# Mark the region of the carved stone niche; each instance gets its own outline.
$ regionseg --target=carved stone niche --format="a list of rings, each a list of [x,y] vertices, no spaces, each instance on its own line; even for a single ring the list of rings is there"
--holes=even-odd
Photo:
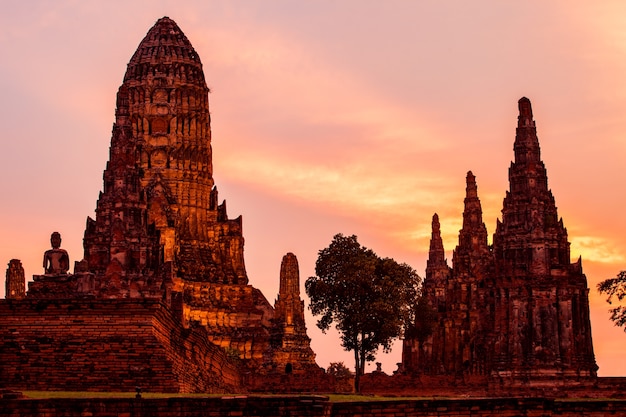
[[[155,103],[168,103],[169,99],[169,95],[167,90],[160,88],[154,90],[152,98],[152,102]]]
[[[151,123],[151,133],[156,135],[161,134],[167,134],[168,132],[169,123],[167,119],[163,117],[158,117],[154,119],[153,119]]]

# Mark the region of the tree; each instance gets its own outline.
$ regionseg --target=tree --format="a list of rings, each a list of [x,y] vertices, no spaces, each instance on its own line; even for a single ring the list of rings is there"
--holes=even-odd
[[[320,250],[315,269],[316,276],[308,278],[305,284],[306,292],[310,299],[310,309],[314,315],[322,315],[316,325],[325,333],[333,322],[340,335],[342,347],[348,351],[354,351],[355,367],[355,390],[359,391],[360,376],[364,374],[365,362],[374,360],[374,354],[381,345],[385,352],[390,351],[392,341],[402,335],[405,328],[414,323],[415,306],[419,293],[418,289],[421,279],[408,264],[400,264],[390,258],[380,258],[371,250],[361,246],[354,235],[347,237],[337,233],[327,248]]]
[[[622,271],[618,273],[617,277],[608,279],[599,283],[597,287],[599,292],[608,295],[606,302],[612,305],[616,298],[618,302],[622,302],[626,296],[626,271]],[[611,317],[610,319],[614,322],[616,326],[625,327],[624,330],[626,333],[626,306],[620,305],[610,309]]]
[[[327,370],[327,373],[333,376],[338,379],[345,379],[352,378],[352,374],[350,370],[345,366],[343,362],[331,362]]]

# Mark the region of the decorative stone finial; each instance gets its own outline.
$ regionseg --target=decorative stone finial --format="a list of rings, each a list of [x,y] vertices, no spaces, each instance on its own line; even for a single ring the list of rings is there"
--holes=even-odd
[[[523,96],[518,102],[519,113],[518,122],[518,127],[531,126],[533,121],[532,107],[529,99]]]
[[[434,213],[433,217],[432,218],[432,231],[433,233],[441,231],[440,230],[440,223],[439,218],[437,213]]]
[[[473,174],[471,170],[467,172],[466,181],[466,197],[477,197],[477,191],[476,178]]]
[[[435,213],[432,218],[432,228],[430,246],[429,253],[429,257],[427,261],[427,268],[444,265],[446,264],[445,255],[440,229],[440,225],[439,218],[437,213]]]

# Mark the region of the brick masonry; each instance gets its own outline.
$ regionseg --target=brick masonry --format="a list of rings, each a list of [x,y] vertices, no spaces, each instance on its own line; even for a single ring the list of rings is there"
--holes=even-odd
[[[134,391],[137,385],[145,391],[166,392],[232,392],[240,389],[240,375],[236,366],[223,350],[209,342],[205,329],[201,327],[184,328],[179,324],[170,310],[158,300],[73,300],[26,299],[22,300],[0,300],[0,370],[0,385],[4,388],[79,391]]]
[[[27,416],[42,417],[62,415],[66,417],[142,417],[146,416],[157,417],[207,416],[214,417],[248,416],[253,417],[269,416],[350,417],[419,417],[423,416],[440,417],[487,417],[492,416],[515,417],[519,416],[556,417],[584,416],[589,417],[622,416],[626,414],[626,400],[567,401],[542,398],[531,398],[412,400],[331,403],[326,396],[274,397],[234,396],[217,398],[114,399],[58,399],[40,400],[18,399],[0,399],[0,417]]]
[[[448,266],[441,236],[441,226],[437,213],[432,218],[432,235],[423,290],[434,320],[417,323],[403,343],[402,372],[414,375],[438,375],[460,380],[470,377],[491,377],[491,386],[523,386],[528,384],[550,386],[593,384],[598,372],[592,343],[587,280],[583,272],[581,258],[572,264],[567,230],[558,214],[555,199],[548,185],[547,171],[541,158],[539,142],[530,100],[524,97],[518,101],[519,112],[514,149],[515,158],[509,169],[510,190],[505,193],[501,220],[497,220],[492,246],[488,244],[487,229],[483,220],[476,179],[471,171],[467,173],[462,228],[459,233],[459,243],[453,252],[452,269]],[[426,331],[432,323],[432,331]]]

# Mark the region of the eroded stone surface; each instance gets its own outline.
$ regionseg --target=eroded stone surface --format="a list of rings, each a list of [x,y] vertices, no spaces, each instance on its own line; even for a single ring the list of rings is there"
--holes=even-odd
[[[104,190],[98,201],[95,220],[88,219],[84,242],[85,258],[92,273],[104,273],[114,260],[128,273],[151,273],[167,262],[172,262],[174,274],[184,280],[233,284],[247,284],[248,280],[244,266],[241,216],[235,220],[228,219],[225,203],[218,204],[218,194],[213,177],[208,91],[200,59],[190,42],[173,20],[166,17],[159,20],[150,30],[129,62],[123,83],[118,92],[116,116],[111,143],[110,156],[104,175]]]
[[[492,248],[489,247],[474,175],[468,172],[463,224],[450,269],[445,261],[438,216],[434,216],[430,251],[424,284],[424,291],[436,316],[433,334],[424,340],[405,340],[403,352],[403,370],[413,374],[449,375],[465,378],[472,376],[489,376],[505,383],[558,383],[568,379],[595,378],[597,368],[592,346],[587,283],[580,260],[571,264],[568,236],[562,220],[558,216],[554,198],[547,184],[547,174],[540,152],[530,101],[523,97],[519,102],[519,117],[514,147],[515,159],[509,170],[510,189],[505,196],[502,212],[502,221],[498,220]]]
[[[6,272],[5,291],[5,297],[8,299],[21,299],[25,297],[25,273],[21,261],[18,259],[11,259]]]
[[[272,337],[273,362],[282,367],[289,373],[300,374],[319,372],[319,368],[315,362],[315,355],[310,346],[310,339],[307,334],[304,313],[304,302],[300,297],[300,287],[299,266],[296,256],[292,253],[288,253],[283,257],[281,265],[279,293],[274,305],[275,310],[274,321],[274,329]]]
[[[81,309],[92,300],[103,315],[109,314],[108,304],[127,299],[129,312],[148,304],[157,305],[173,317],[158,326],[147,316],[158,313],[148,310],[143,333],[124,325],[124,312],[110,320],[123,320],[111,324],[111,337],[141,345],[132,366],[145,362],[145,368],[155,368],[150,358],[156,353],[178,359],[163,364],[163,374],[151,373],[170,389],[190,391],[213,387],[239,386],[233,379],[245,376],[245,386],[267,388],[281,390],[282,376],[289,375],[288,391],[315,390],[315,386],[328,390],[328,380],[316,364],[304,323],[304,306],[299,297],[299,280],[295,256],[290,256],[281,273],[281,288],[276,311],[259,290],[248,284],[243,255],[242,219],[228,219],[225,202],[219,203],[213,176],[208,92],[200,60],[189,41],[174,21],[164,16],[150,29],[130,61],[122,84],[118,91],[109,158],[103,177],[104,186],[97,202],[95,219],[88,218],[84,238],[84,259],[75,264],[74,274],[67,274],[69,258],[56,241],[44,257],[45,275],[37,275],[29,285],[26,304],[3,310],[6,314],[61,302],[77,317],[71,321],[43,315],[39,322],[32,316],[28,333],[23,333],[23,343],[35,344],[38,337],[60,338],[90,333],[83,328],[91,316],[81,319]],[[98,367],[100,384],[124,379],[119,367]],[[171,340],[170,335],[205,340],[207,348],[197,352],[192,344],[184,347]],[[12,375],[18,375],[16,353],[9,349],[1,352]],[[224,360],[237,365],[237,372],[229,372],[229,381],[210,380],[219,377]],[[94,337],[75,342],[95,352],[100,341]],[[48,380],[63,381],[62,368],[58,366]],[[149,337],[151,332],[158,332],[157,343],[145,343],[138,339]],[[197,377],[189,382],[189,371],[180,365],[185,359]],[[29,364],[38,363],[37,350],[29,352]],[[59,268],[55,267],[63,252],[67,261]],[[42,369],[34,368],[31,380],[41,376]],[[67,351],[67,359],[71,360],[76,351]],[[125,383],[131,384],[134,376],[129,375]]]

